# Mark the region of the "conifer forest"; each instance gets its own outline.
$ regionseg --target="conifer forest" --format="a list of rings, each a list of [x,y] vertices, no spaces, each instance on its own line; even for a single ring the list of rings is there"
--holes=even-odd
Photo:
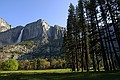
[[[108,71],[112,71],[119,70],[120,68],[120,0],[79,0],[78,3],[79,4],[75,6],[71,3],[69,7],[68,14],[67,25],[67,29],[64,35],[64,39],[62,47],[63,51],[63,54],[67,64],[67,66],[71,68],[73,72],[74,71],[79,71],[80,68],[83,73],[84,71],[89,72],[90,70],[99,71],[103,70]]]

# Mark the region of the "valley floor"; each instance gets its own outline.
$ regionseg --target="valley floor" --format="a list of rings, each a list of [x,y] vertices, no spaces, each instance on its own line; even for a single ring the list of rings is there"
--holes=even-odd
[[[104,72],[106,71],[96,72],[88,72],[90,73],[83,72],[85,73],[77,72],[71,72],[70,69],[52,69],[50,70],[30,70],[14,71],[0,71],[0,80],[120,80],[120,71]]]

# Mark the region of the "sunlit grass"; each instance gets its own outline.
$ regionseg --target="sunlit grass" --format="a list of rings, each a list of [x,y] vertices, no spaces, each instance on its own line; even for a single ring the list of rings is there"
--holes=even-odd
[[[72,71],[69,69],[48,69],[46,70],[24,70],[12,71],[0,71],[0,73],[67,73]]]
[[[86,73],[88,72],[82,72],[84,73],[80,72],[73,72],[69,69],[50,69],[48,70],[29,70],[13,71],[1,71],[0,74],[0,80],[120,80],[120,71],[115,71],[107,72],[103,71],[99,72],[93,72],[93,71]]]

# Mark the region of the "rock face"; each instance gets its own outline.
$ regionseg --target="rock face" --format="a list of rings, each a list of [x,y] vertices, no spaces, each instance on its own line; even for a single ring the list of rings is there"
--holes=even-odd
[[[48,25],[44,20],[41,19],[37,21],[26,25],[24,29],[23,34],[22,41],[26,41],[30,40],[37,41],[36,45],[37,44],[36,50],[35,48],[33,52],[34,54],[35,52],[34,57],[37,53],[38,56],[38,54],[42,55],[46,54],[48,55],[59,54],[62,52],[60,51],[62,44],[62,42],[64,34],[65,28],[61,27],[57,25],[53,26]],[[37,55],[36,57],[38,57]]]
[[[0,46],[4,45],[8,45],[16,43],[16,39],[17,40],[21,30],[23,27],[21,26],[17,26],[19,27],[13,28],[4,32],[1,32],[0,35]]]
[[[22,41],[31,40],[39,40],[43,42],[41,43],[47,43],[48,41],[47,42],[48,36],[47,31],[50,27],[45,21],[40,19],[40,20],[37,21],[26,25],[24,29],[23,34]]]
[[[1,18],[0,19],[0,32],[3,32],[9,30],[11,27],[8,23]]]
[[[17,58],[18,59],[27,59],[39,57],[51,57],[52,54],[53,57],[60,56],[58,55],[62,52],[60,51],[62,44],[62,42],[64,34],[65,28],[61,27],[57,25],[53,26],[48,25],[44,20],[40,19],[35,22],[31,23],[30,23],[23,27],[24,26],[19,26],[15,28],[10,29],[4,32],[1,32],[0,35],[0,46],[7,45],[11,45],[11,43],[13,48],[9,47],[11,46],[4,47],[4,50],[0,51],[4,53],[7,51],[8,51],[7,54],[12,52],[25,53],[27,54],[21,56],[20,54]],[[21,44],[20,46],[18,42],[22,43],[22,47]],[[30,46],[35,46],[33,47],[28,48]],[[33,42],[31,45],[31,41]],[[17,52],[20,51],[22,52]],[[16,45],[17,44],[19,45]],[[26,47],[27,45],[27,48]]]
[[[64,35],[64,30],[66,29],[57,25],[55,25],[55,26],[50,28],[48,32],[48,36],[49,44],[51,48],[50,52],[51,54],[51,52],[54,53],[54,52],[59,53],[60,52],[60,48],[61,48]],[[52,52],[52,51],[53,51],[53,52]]]

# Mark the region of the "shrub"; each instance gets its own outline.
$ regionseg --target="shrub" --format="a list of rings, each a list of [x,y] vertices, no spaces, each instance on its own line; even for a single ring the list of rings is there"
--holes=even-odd
[[[31,67],[30,61],[28,60],[23,60],[19,61],[19,69],[22,70],[29,70]]]
[[[4,69],[3,68],[4,60],[0,60],[0,70]]]
[[[14,71],[14,70],[18,70],[18,61],[14,59],[10,59],[6,61],[5,62],[3,66],[3,70]]]
[[[51,68],[58,68],[58,69],[62,68],[66,68],[66,64],[65,66],[66,62],[66,61],[62,59],[57,59],[59,60],[55,59],[51,59],[50,63],[51,61]]]
[[[41,69],[46,69],[50,67],[50,62],[48,62],[48,61],[44,59],[40,59],[40,65]]]
[[[38,58],[37,61],[37,69],[46,69],[50,67],[50,63],[51,62],[47,61],[47,59],[42,59]]]
[[[57,68],[57,64],[59,62],[55,59],[51,59],[51,68]]]
[[[65,60],[59,59],[58,60],[58,68],[65,68],[66,66],[65,67],[66,61]]]

